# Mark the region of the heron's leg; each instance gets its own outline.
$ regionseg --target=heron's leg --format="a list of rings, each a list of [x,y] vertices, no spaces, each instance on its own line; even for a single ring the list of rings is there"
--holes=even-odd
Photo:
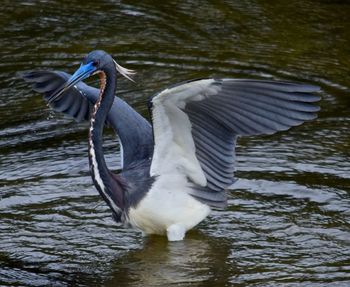
[[[181,224],[171,224],[167,229],[167,237],[169,241],[178,241],[183,240],[185,236],[186,230],[185,226]]]

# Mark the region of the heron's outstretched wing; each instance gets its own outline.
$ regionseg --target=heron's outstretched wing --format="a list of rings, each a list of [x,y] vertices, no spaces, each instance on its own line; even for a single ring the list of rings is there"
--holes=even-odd
[[[244,136],[270,134],[288,129],[293,126],[299,125],[305,121],[315,119],[320,108],[313,103],[319,101],[320,97],[311,93],[319,91],[318,87],[302,84],[278,81],[229,79],[203,79],[180,84],[162,91],[149,100],[152,112],[155,146],[151,169],[151,175],[159,175],[176,170],[180,171],[198,186],[198,192],[194,196],[201,197],[205,201],[213,202],[223,200],[223,197],[216,197],[214,192],[223,194],[223,190],[232,184],[235,158],[235,144],[237,136]]]
[[[121,141],[123,149],[122,162],[122,167],[127,168],[141,160],[149,159],[152,155],[153,151],[153,137],[150,123],[138,113],[122,99],[115,97],[113,104],[108,114],[107,121],[110,125],[117,133]],[[67,90],[58,98],[50,103],[50,107],[56,111],[72,117],[79,122],[89,119],[93,106],[98,99],[99,95],[99,89],[94,88],[87,85],[83,82],[79,82],[76,86],[72,87]],[[44,100],[48,101],[55,92],[62,87],[71,76],[70,74],[60,71],[29,71],[21,74],[22,78],[32,85],[33,90],[44,94]]]
[[[73,118],[78,122],[84,121],[89,119],[90,113],[94,103],[98,97],[98,89],[95,96],[90,94],[91,99],[89,100],[84,89],[86,85],[83,83],[79,83],[78,85],[69,89],[59,98],[51,103],[50,106],[55,112],[60,112]],[[21,74],[24,80],[30,83],[34,91],[44,94],[43,99],[47,102],[53,93],[62,87],[64,85],[71,75],[61,71],[29,71]]]

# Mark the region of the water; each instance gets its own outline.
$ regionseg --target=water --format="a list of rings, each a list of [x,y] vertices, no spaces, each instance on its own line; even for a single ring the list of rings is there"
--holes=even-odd
[[[288,286],[350,286],[350,6],[348,1],[307,0],[285,1],[153,1],[16,1],[2,0],[0,14],[0,233],[0,285],[9,286]],[[188,79],[202,77],[240,77],[294,80],[322,86],[322,109],[317,120],[291,130],[271,136],[241,139],[237,149],[238,159],[236,176],[240,178],[229,195],[229,207],[224,211],[216,211],[189,234],[183,242],[168,243],[165,238],[157,236],[145,238],[135,231],[124,229],[113,222],[108,209],[92,185],[88,170],[87,151],[87,125],[79,125],[49,110],[39,95],[32,92],[16,73],[21,71],[41,68],[73,72],[85,54],[96,48],[108,50],[123,66],[137,70],[136,85],[125,80],[119,80],[120,95],[148,118],[146,103],[149,96],[171,84]],[[113,133],[107,130],[105,137],[107,160],[112,170],[119,167],[119,148]]]

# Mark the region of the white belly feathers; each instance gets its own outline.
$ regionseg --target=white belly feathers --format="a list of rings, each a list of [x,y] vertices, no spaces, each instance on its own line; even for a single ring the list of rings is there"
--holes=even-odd
[[[168,232],[169,241],[169,228],[175,226],[183,229],[184,233],[188,230],[192,228],[208,216],[211,210],[210,207],[193,198],[187,191],[189,189],[187,179],[184,175],[178,174],[167,174],[158,176],[151,189],[147,194],[135,208],[130,207],[129,214],[129,220],[131,225],[147,234],[165,234]],[[173,239],[177,240],[181,239]]]

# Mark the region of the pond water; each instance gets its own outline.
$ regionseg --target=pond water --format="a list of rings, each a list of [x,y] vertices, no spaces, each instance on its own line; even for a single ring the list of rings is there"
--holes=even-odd
[[[2,0],[0,12],[0,280],[1,286],[350,286],[350,2],[322,0],[269,1],[256,0],[208,1],[79,1],[73,0],[51,1],[38,0],[16,1]],[[50,110],[39,95],[18,77],[17,72],[34,69],[62,70],[72,73],[86,53],[95,49],[104,49],[113,55],[121,65],[136,70],[136,83],[119,80],[119,95],[147,118],[147,97],[171,84],[188,79],[204,77],[225,77],[279,79],[305,82],[322,86],[321,111],[317,120],[275,135],[240,139],[237,151],[237,181],[229,195],[229,207],[223,211],[214,211],[211,216],[190,232],[183,242],[168,243],[165,237],[154,236],[144,238],[136,231],[125,229],[113,222],[110,212],[93,186],[89,173],[87,155],[87,124],[78,124]],[[111,170],[119,167],[119,145],[111,130],[105,132],[106,157]]]

